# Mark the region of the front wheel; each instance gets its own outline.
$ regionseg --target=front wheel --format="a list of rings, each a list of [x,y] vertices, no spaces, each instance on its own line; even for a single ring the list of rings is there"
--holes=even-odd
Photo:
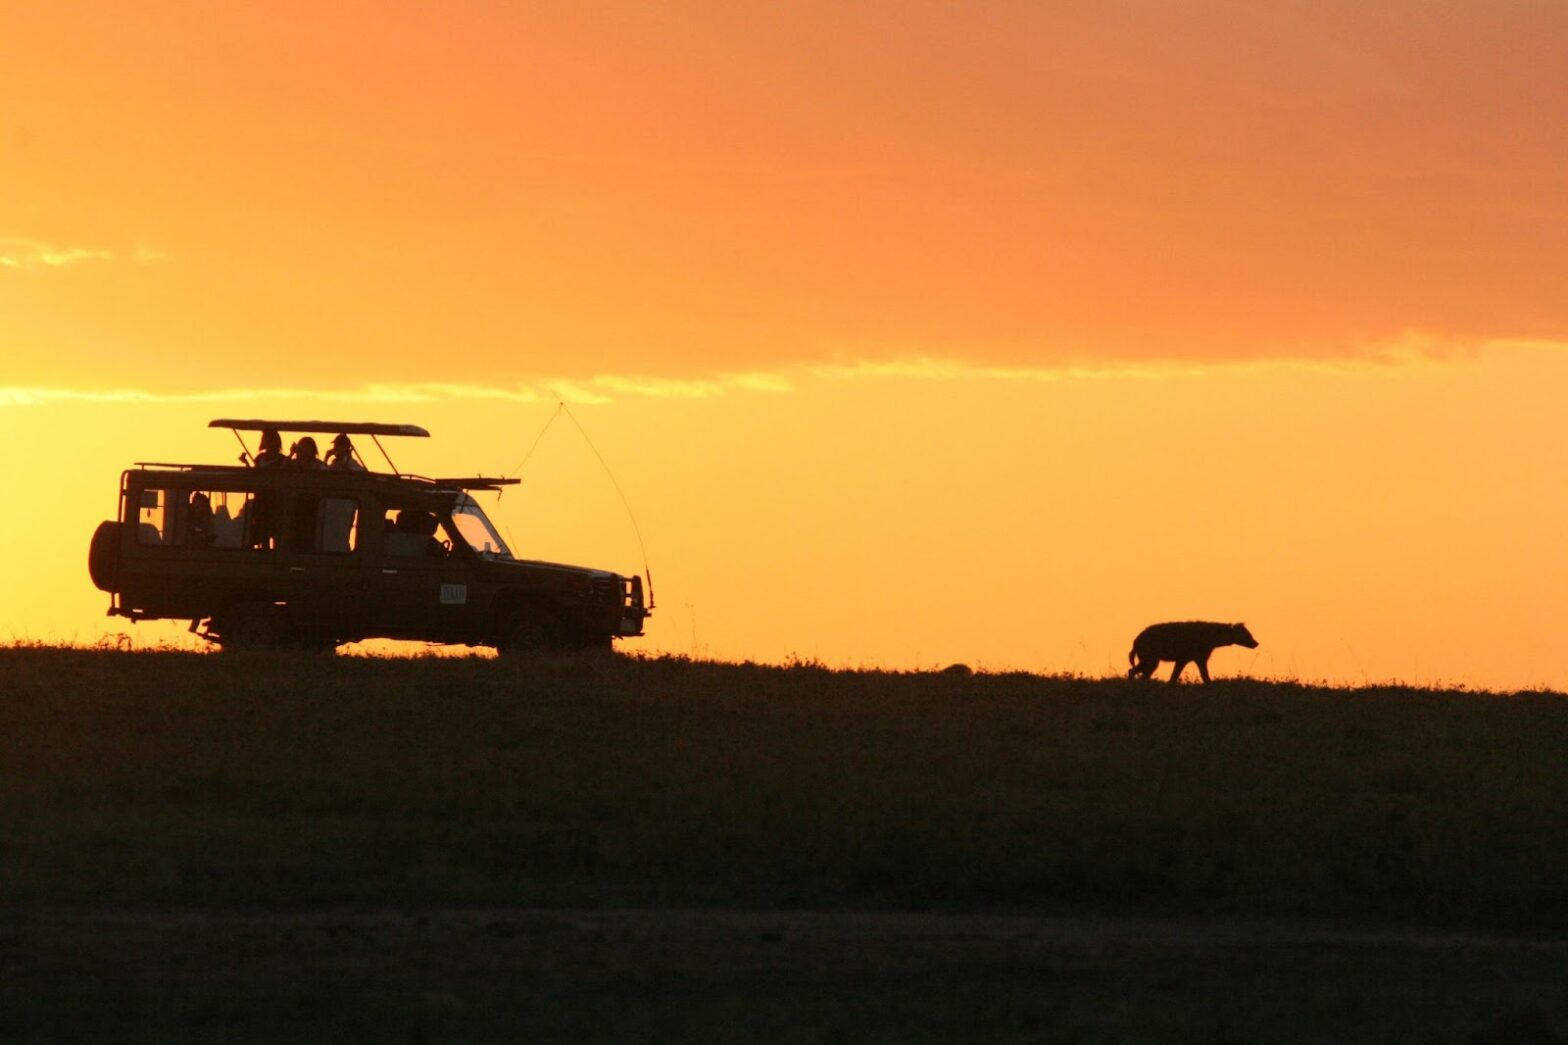
[[[501,627],[496,644],[498,654],[507,658],[545,655],[563,652],[567,649],[566,632],[559,619],[547,611],[537,610],[515,614]]]
[[[614,649],[613,636],[608,633],[600,632],[580,634],[572,641],[571,649],[587,654],[611,653]]]
[[[277,606],[263,601],[249,601],[235,604],[227,609],[217,618],[215,631],[221,648],[226,651],[265,651],[279,648],[288,633],[282,610]]]
[[[336,639],[313,636],[304,636],[296,634],[291,639],[288,644],[290,648],[303,652],[328,656],[335,654],[339,643]]]

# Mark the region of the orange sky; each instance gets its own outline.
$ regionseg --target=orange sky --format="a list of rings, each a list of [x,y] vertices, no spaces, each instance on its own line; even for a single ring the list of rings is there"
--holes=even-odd
[[[432,464],[511,468],[560,395],[575,399],[644,516],[664,609],[646,646],[773,659],[793,653],[894,667],[954,659],[1095,673],[1114,668],[1135,628],[1163,616],[1246,617],[1265,645],[1231,661],[1257,672],[1568,685],[1548,624],[1563,593],[1561,453],[1553,444],[1568,342],[1567,7],[1524,3],[702,4],[63,4],[0,8],[0,466],[50,488],[71,552],[8,565],[0,631],[93,637],[106,626],[80,560],[120,467],[132,457],[228,455],[200,425],[219,413],[346,414],[428,424]],[[562,437],[516,509],[552,553],[625,570],[639,567],[613,492]],[[35,522],[10,518],[0,540],[48,539]],[[90,459],[92,477],[59,467]]]

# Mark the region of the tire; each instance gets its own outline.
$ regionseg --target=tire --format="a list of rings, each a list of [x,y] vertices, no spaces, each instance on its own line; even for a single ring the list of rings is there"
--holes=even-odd
[[[614,651],[613,636],[607,633],[593,633],[589,634],[581,634],[575,637],[572,643],[572,649],[587,654],[608,654]]]
[[[89,574],[96,587],[107,592],[114,592],[118,586],[120,558],[121,523],[113,521],[106,521],[99,524],[92,537],[89,553]]]
[[[282,612],[276,605],[258,600],[237,603],[226,609],[217,620],[217,637],[221,648],[226,651],[266,651],[280,649],[288,635],[287,625]]]
[[[499,655],[508,658],[523,658],[552,655],[564,652],[569,648],[565,629],[557,617],[547,610],[537,609],[514,613],[500,629],[495,646]]]
[[[325,656],[334,656],[339,643],[335,639],[307,636],[293,635],[287,643],[289,648],[307,653]]]

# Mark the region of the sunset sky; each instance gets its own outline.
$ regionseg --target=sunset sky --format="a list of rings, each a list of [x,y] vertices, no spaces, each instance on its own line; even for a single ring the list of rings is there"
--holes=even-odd
[[[117,473],[135,459],[231,461],[238,448],[212,416],[314,416],[424,424],[436,438],[393,448],[411,471],[512,471],[562,400],[594,438],[637,513],[661,604],[637,650],[897,668],[948,664],[1101,674],[1123,671],[1135,631],[1156,619],[1246,620],[1262,645],[1215,655],[1216,674],[1568,688],[1561,627],[1568,526],[1568,6],[1510,0],[1370,3],[623,3],[62,3],[0,7],[0,466],[13,485],[0,521],[0,640],[177,640],[184,626],[108,619],[84,568],[90,532],[113,511]],[[494,512],[528,555],[641,573],[643,552],[613,486],[573,426],[555,424]]]

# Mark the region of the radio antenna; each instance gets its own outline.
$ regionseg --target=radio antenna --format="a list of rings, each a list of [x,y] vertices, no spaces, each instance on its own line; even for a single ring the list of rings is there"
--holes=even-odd
[[[558,407],[538,433],[523,459],[512,471],[506,474],[508,478],[515,477],[522,469],[537,449],[543,437],[565,409],[565,403],[558,401]]]
[[[564,412],[576,427],[608,476],[626,511],[638,541],[644,565],[644,572],[648,579],[648,611],[654,609],[656,604],[653,579],[644,540],[635,514],[625,493],[607,462],[585,429],[564,401],[559,404],[558,413]]]

